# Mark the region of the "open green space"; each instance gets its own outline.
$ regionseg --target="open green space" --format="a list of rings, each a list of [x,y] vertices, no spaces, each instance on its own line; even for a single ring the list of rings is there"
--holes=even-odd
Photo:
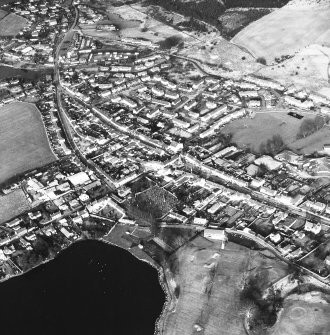
[[[330,305],[322,303],[310,303],[305,301],[295,300],[291,301],[289,300],[284,303],[283,309],[276,324],[270,334],[273,335],[297,335],[312,334],[325,335],[329,334],[330,326],[330,322],[329,318],[330,312]]]
[[[3,18],[0,22],[0,36],[15,36],[26,26],[28,21],[27,19],[12,13]]]
[[[0,209],[1,207],[0,216],[0,224],[5,222],[19,215],[30,208],[30,205],[22,189],[18,189],[6,195],[0,196]]]
[[[0,20],[5,17],[8,13],[5,11],[0,9]]]
[[[285,55],[292,55],[297,51],[311,44],[324,44],[329,45],[330,23],[329,17],[330,13],[330,6],[328,4],[321,6],[298,7],[292,6],[287,6],[275,11],[252,23],[240,32],[234,37],[233,42],[246,48],[257,57],[265,57],[267,61],[271,61],[275,58]]]
[[[172,301],[172,305],[165,311],[161,324],[164,335],[174,335],[178,334],[187,335],[195,334],[222,335],[241,335],[246,334],[244,323],[246,313],[255,302],[251,299],[242,299],[243,288],[248,281],[253,281],[256,289],[256,296],[274,282],[285,276],[288,271],[287,266],[267,252],[262,252],[251,250],[237,244],[229,242],[223,251],[220,243],[211,241],[199,236],[192,241],[184,245],[171,255],[167,261],[169,265],[169,271],[165,271],[170,289],[174,292],[176,299]]]
[[[292,149],[296,149],[297,134],[299,133],[303,120],[316,118],[312,113],[306,114],[301,114],[305,116],[301,119],[300,119],[287,115],[288,111],[267,111],[260,113],[256,113],[253,118],[248,117],[235,120],[226,125],[222,131],[224,134],[232,134],[232,142],[236,144],[238,147],[245,148],[249,148],[255,152],[260,153],[262,145],[267,143],[267,140],[271,139],[278,134],[282,139],[285,145]],[[298,143],[303,140],[307,142],[310,136],[298,141]]]
[[[9,179],[28,171],[48,164],[57,160],[50,147],[41,116],[40,112],[33,104],[25,103],[13,103],[0,108],[0,158],[1,162],[0,167],[0,184]]]

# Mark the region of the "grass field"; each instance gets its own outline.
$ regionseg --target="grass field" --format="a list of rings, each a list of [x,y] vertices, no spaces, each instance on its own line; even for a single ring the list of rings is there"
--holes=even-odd
[[[321,45],[311,45],[298,53],[292,58],[280,64],[262,68],[257,73],[264,77],[269,77],[281,83],[285,86],[288,86],[292,84],[299,88],[308,89],[315,91],[330,87],[328,80],[328,65],[330,57],[330,48],[319,46]]]
[[[322,151],[323,149],[323,145],[325,144],[329,144],[330,142],[330,129],[326,127],[309,136],[305,138],[298,140],[293,143],[289,144],[290,149],[298,153],[309,155],[317,151]]]
[[[258,271],[262,271],[263,285],[268,286],[273,280],[277,280],[286,274],[286,269],[282,264],[268,255],[263,258],[260,252],[251,250],[234,243],[228,243],[225,249],[221,250],[220,243],[213,243],[198,236],[194,241],[177,250],[171,257],[173,278],[169,285],[173,285],[173,280],[179,288],[179,297],[175,304],[175,309],[166,311],[162,318],[161,323],[164,335],[189,335],[193,334],[222,335],[241,335],[246,334],[243,322],[248,305],[241,302],[240,296],[246,277]],[[198,333],[197,326],[202,328]]]
[[[179,54],[185,56],[213,65],[222,66],[235,72],[239,72],[240,75],[254,72],[260,69],[262,65],[256,62],[254,58],[247,52],[243,50],[234,44],[229,42],[222,37],[208,38],[206,34],[205,37],[190,47],[182,49]]]
[[[26,26],[28,21],[27,19],[17,15],[11,13],[3,18],[0,22],[0,36],[15,36]]]
[[[275,11],[252,23],[240,32],[233,38],[233,42],[246,48],[257,57],[265,57],[267,61],[272,61],[275,57],[279,57],[283,55],[292,55],[297,51],[313,43],[329,45],[330,21],[330,7],[328,3],[327,5],[311,7],[294,7],[287,6]]]
[[[149,40],[155,43],[159,42],[170,36],[179,36],[187,43],[195,42],[195,39],[159,21],[152,18],[144,11],[148,10],[138,4],[134,4],[134,6],[130,6],[126,5],[118,7],[110,7],[108,16],[109,16],[110,21],[118,25],[120,29],[120,36],[128,38],[140,38]]]
[[[0,224],[5,222],[27,210],[31,207],[22,189],[18,189],[6,195],[2,196],[0,196],[0,209],[1,207],[0,216]]]
[[[0,9],[0,20],[5,17],[8,13],[5,11]]]
[[[313,303],[297,300],[291,301],[289,300],[284,303],[284,307],[282,312],[270,335],[305,335],[309,334],[326,335],[330,334],[330,321],[329,317],[330,313],[330,305],[322,303]]]
[[[270,139],[275,135],[280,135],[282,138],[285,144],[291,147],[296,140],[296,136],[302,122],[306,118],[313,118],[314,116],[310,114],[304,116],[304,118],[300,120],[291,116],[287,115],[287,112],[268,112],[262,113],[257,113],[253,119],[248,117],[232,121],[222,129],[222,133],[233,135],[232,141],[239,147],[248,147],[259,153],[260,145]]]
[[[13,103],[0,108],[0,155],[1,159],[0,172],[0,184],[10,178],[28,171],[45,165],[55,161],[56,157],[50,148],[48,140],[39,110],[34,105],[26,103]]]

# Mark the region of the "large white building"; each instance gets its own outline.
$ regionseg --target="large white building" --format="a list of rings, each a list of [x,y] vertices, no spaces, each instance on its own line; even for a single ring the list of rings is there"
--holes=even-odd
[[[208,239],[213,240],[220,241],[222,245],[221,246],[222,250],[223,248],[224,250],[225,244],[228,240],[225,230],[213,229],[205,229],[204,232],[204,237]]]

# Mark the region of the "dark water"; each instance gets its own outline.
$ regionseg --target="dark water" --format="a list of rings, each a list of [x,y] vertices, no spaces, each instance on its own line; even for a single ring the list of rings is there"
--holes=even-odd
[[[155,321],[159,317],[165,300],[165,296],[158,281],[158,275],[155,269],[145,263],[138,260],[125,250],[96,241],[84,241],[75,244],[63,252],[54,260],[23,275],[0,284],[0,332],[4,335],[18,334],[25,335],[62,335],[66,334],[113,335],[150,335],[154,333]]]

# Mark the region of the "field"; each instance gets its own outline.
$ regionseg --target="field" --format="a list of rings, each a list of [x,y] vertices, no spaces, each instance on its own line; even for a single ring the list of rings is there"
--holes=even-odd
[[[0,172],[0,184],[13,177],[28,171],[45,165],[55,161],[56,158],[51,149],[46,134],[40,113],[34,105],[26,103],[13,103],[0,108],[0,155],[1,159]]]
[[[191,46],[192,47],[182,49],[179,54],[185,56],[213,65],[225,68],[231,70],[233,74],[237,72],[238,75],[254,72],[260,69],[262,65],[256,62],[253,56],[252,56],[247,52],[234,44],[229,42],[222,37],[208,38],[205,35],[205,38]]]
[[[265,57],[268,62],[273,61],[275,57],[280,57],[283,55],[292,55],[297,51],[311,44],[324,44],[329,46],[330,23],[329,19],[330,15],[330,6],[328,5],[310,7],[301,7],[287,6],[275,11],[252,23],[240,32],[233,38],[233,42],[246,48],[257,57]]]
[[[330,58],[330,48],[319,46],[321,45],[311,45],[302,50],[293,57],[277,65],[261,68],[258,72],[259,75],[271,78],[281,83],[285,86],[288,86],[292,84],[299,88],[322,92],[326,88],[330,88],[328,76],[328,66]],[[329,96],[329,92],[325,95]]]
[[[121,38],[134,38],[148,40],[154,43],[158,43],[171,36],[177,36],[183,39],[187,43],[195,42],[194,38],[183,33],[159,21],[154,19],[146,14],[147,8],[135,4],[133,9],[133,6],[124,5],[119,7],[108,7],[107,14],[109,20],[100,22],[103,24],[115,24],[120,30],[115,32],[107,31],[96,31],[96,25],[82,25],[80,26],[84,33],[88,35],[104,39],[109,39],[118,40]]]
[[[270,335],[303,335],[307,334],[328,335],[330,332],[330,322],[329,318],[330,312],[330,305],[322,303],[310,303],[305,301],[295,300],[287,300],[284,304],[283,310],[278,321],[275,325]]]
[[[110,20],[120,26],[120,36],[122,37],[147,39],[155,43],[159,42],[170,36],[179,36],[187,43],[195,42],[194,38],[179,31],[147,15],[149,8],[140,6],[138,3],[133,6],[125,6],[110,8],[111,14],[108,14]]]
[[[330,142],[330,128],[326,127],[309,136],[305,138],[296,141],[289,146],[292,150],[298,153],[303,154],[307,154],[305,155],[311,154],[317,151],[322,151],[323,149],[323,145],[325,144],[329,144]]]
[[[27,19],[11,13],[3,18],[0,22],[0,36],[15,36],[26,26],[28,21]]]
[[[305,114],[304,118],[300,120],[291,116],[287,115],[288,111],[280,112],[272,112],[268,111],[263,113],[256,113],[255,117],[253,118],[246,117],[241,119],[235,120],[226,125],[222,131],[224,133],[233,135],[232,141],[240,147],[245,148],[251,148],[254,152],[259,152],[261,144],[265,143],[275,135],[280,135],[282,138],[284,143],[290,147],[294,147],[294,143],[302,121],[306,118],[313,118],[313,114]],[[308,140],[308,136],[307,138],[304,140]]]
[[[0,9],[0,20],[5,17],[8,13],[5,11]]]
[[[162,335],[189,335],[198,333],[212,335],[219,335],[221,329],[221,335],[241,335],[246,334],[243,323],[248,304],[242,302],[240,297],[244,281],[258,271],[262,272],[261,290],[265,288],[272,282],[286,275],[286,266],[271,257],[267,253],[267,258],[257,251],[253,251],[233,243],[229,242],[224,250],[221,250],[220,243],[213,243],[201,237],[197,237],[194,241],[177,250],[170,258],[172,275],[167,277],[169,285],[179,297],[166,311],[161,320]]]
[[[0,196],[0,209],[1,207],[0,216],[0,224],[5,222],[16,216],[20,215],[23,212],[29,209],[30,207],[29,203],[22,189],[18,189],[6,195],[2,196]]]

